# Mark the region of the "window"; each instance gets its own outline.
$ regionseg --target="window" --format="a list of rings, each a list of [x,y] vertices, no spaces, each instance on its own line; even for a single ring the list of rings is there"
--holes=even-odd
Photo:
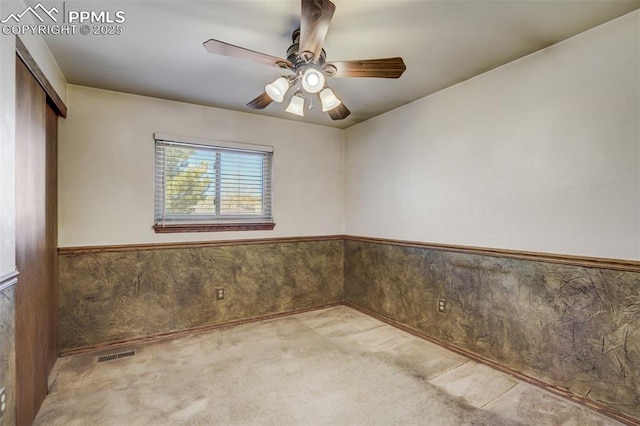
[[[272,151],[270,147],[201,140],[155,134],[155,223],[154,228],[156,232],[185,232],[243,230],[269,230],[274,228],[271,207],[271,197]]]

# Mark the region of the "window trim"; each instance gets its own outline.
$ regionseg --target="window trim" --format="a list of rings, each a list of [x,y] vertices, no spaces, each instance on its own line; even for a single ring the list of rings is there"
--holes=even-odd
[[[275,226],[275,222],[256,222],[254,223],[245,223],[203,224],[155,224],[153,227],[155,233],[181,233],[204,232],[242,231],[250,231],[273,230]]]
[[[245,218],[239,217],[228,221],[212,222],[207,219],[203,219],[203,223],[198,223],[197,217],[183,221],[175,221],[158,223],[155,216],[155,201],[154,204],[154,224],[152,227],[155,233],[180,233],[203,232],[242,231],[250,231],[273,230],[275,226],[275,221],[273,221],[273,197],[270,201],[271,209],[270,213],[271,220],[265,222],[263,218],[255,219],[249,216]],[[156,160],[156,147],[158,142],[170,142],[209,146],[213,148],[232,149],[244,151],[253,151],[261,153],[268,153],[273,154],[274,150],[272,146],[242,143],[229,141],[199,138],[163,133],[154,133],[154,163]],[[271,157],[271,176],[269,177],[271,198],[273,193],[273,157]],[[157,187],[154,179],[154,195]]]

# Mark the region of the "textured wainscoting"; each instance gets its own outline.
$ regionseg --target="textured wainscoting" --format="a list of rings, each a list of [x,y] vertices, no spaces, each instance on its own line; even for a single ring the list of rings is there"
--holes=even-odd
[[[362,307],[409,326],[431,336],[496,361],[509,368],[558,386],[617,411],[640,419],[640,273],[473,254],[442,250],[363,241],[347,238],[345,245],[345,281],[347,302]],[[437,313],[437,299],[447,299],[447,313]]]
[[[435,339],[477,355],[508,370],[520,372],[565,394],[569,393],[595,403],[606,411],[627,415],[628,424],[640,424],[640,275],[638,262],[571,258],[561,256],[482,250],[337,236],[293,239],[126,247],[96,247],[59,250],[59,338],[62,352],[148,337],[344,302],[409,327]],[[0,299],[0,334],[5,316],[13,318],[11,297]],[[447,300],[447,313],[437,313],[437,299]],[[0,344],[0,363],[12,358]],[[225,300],[216,300],[216,288],[225,288]]]
[[[61,249],[59,259],[59,338],[62,351],[204,326],[335,303],[344,300],[343,240],[339,238],[320,239],[313,241],[282,241],[195,246],[173,247],[154,246],[122,249],[98,248],[75,250]],[[224,300],[216,300],[216,290],[219,286],[225,288]]]
[[[15,285],[9,285],[0,291],[0,387],[6,387],[6,399],[7,405],[5,413],[0,419],[0,425],[14,425],[16,421],[15,414]],[[3,284],[0,279],[0,287]]]

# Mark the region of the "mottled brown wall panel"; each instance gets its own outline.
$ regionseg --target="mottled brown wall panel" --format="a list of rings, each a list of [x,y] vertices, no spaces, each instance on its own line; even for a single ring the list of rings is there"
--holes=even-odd
[[[11,286],[0,291],[0,388],[5,387],[7,405],[5,413],[0,419],[0,425],[16,425],[15,386],[15,287]]]
[[[59,339],[63,351],[75,348],[141,337],[200,326],[215,324],[342,301],[344,297],[343,240],[334,240],[194,248],[150,249],[103,253],[63,254],[59,256]],[[219,287],[225,287],[225,300],[216,300],[215,290]]]
[[[408,325],[430,335],[497,361],[508,367],[564,388],[610,407],[615,410],[640,418],[640,273],[469,254],[394,245],[346,240],[345,245],[345,272],[346,300]],[[448,301],[448,313],[437,313],[437,301],[441,297]]]

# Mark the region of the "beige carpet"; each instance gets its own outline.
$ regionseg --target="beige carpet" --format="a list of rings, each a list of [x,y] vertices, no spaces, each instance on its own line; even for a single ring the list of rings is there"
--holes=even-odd
[[[238,326],[137,347],[135,356],[99,363],[95,354],[77,355],[60,359],[54,372],[55,380],[36,420],[35,425],[420,425],[616,425],[615,421],[406,333],[346,307],[336,307],[263,322]]]

